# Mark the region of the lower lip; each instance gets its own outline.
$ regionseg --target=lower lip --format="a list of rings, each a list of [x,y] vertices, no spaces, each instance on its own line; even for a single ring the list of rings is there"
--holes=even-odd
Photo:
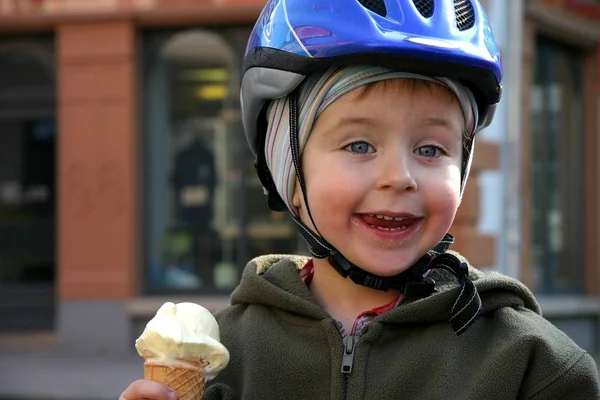
[[[383,240],[390,241],[402,242],[407,240],[411,238],[420,228],[423,224],[424,218],[413,219],[413,222],[408,225],[404,228],[399,229],[391,230],[380,229],[369,224],[359,215],[355,215],[356,219],[359,223],[363,227],[372,234],[378,238]]]

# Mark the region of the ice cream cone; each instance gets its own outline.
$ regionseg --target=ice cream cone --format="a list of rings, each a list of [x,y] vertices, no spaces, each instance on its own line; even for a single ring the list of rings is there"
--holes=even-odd
[[[201,363],[194,364],[188,362],[171,365],[164,365],[152,360],[146,360],[144,363],[144,378],[161,383],[173,389],[177,393],[179,400],[201,400],[205,389],[205,381],[204,368]]]
[[[220,343],[220,336],[218,323],[214,317],[208,310],[197,304],[184,302],[177,304],[166,302],[157,312],[155,316],[148,322],[143,332],[134,344],[138,353],[144,360],[144,378],[164,384],[177,392],[180,400],[201,400],[205,387],[205,383],[213,378],[228,365],[230,355],[226,347]]]

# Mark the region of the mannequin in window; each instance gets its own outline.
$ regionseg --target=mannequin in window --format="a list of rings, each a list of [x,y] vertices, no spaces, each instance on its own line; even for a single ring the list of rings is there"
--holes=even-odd
[[[176,214],[177,224],[179,228],[188,232],[194,237],[194,259],[198,276],[201,280],[201,286],[212,286],[213,268],[218,259],[219,251],[219,238],[212,228],[214,192],[217,180],[214,154],[207,139],[210,133],[205,131],[195,131],[189,145],[176,154],[172,181],[176,196]]]

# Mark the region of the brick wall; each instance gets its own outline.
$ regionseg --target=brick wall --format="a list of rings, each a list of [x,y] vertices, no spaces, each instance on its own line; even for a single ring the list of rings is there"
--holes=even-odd
[[[481,234],[477,228],[477,222],[480,215],[480,189],[478,183],[478,178],[482,171],[489,170],[495,170],[499,168],[499,146],[478,140],[474,156],[474,164],[463,202],[451,231],[457,239],[455,249],[467,257],[475,266],[482,267],[494,265],[496,258],[496,237]],[[532,2],[540,5],[567,19],[574,21],[600,21],[600,3],[590,0],[533,0]],[[531,68],[531,55],[525,54],[523,69]],[[595,82],[588,83],[597,88],[600,95],[600,79],[595,78]],[[598,72],[595,76],[600,76],[600,45],[597,55]],[[528,87],[523,87],[523,98],[527,101],[529,94]],[[524,255],[523,264],[530,264],[530,259]],[[527,135],[529,126],[526,122],[523,135]],[[526,158],[529,149],[526,147],[522,149]],[[524,198],[527,198],[527,188],[524,188]],[[528,273],[524,270],[524,279],[527,280]],[[524,240],[527,240],[527,232],[524,232]],[[525,114],[522,118],[527,119],[529,114]],[[525,159],[524,165],[528,164]],[[527,80],[524,84],[528,84]]]
[[[138,236],[137,212],[139,200],[136,195],[138,183],[136,155],[140,145],[137,132],[136,59],[134,26],[128,22],[100,23],[62,25],[58,29],[57,39],[59,51],[58,64],[60,86],[58,91],[60,140],[59,145],[59,263],[59,295],[64,300],[127,298],[133,294],[137,277],[134,270],[137,266]]]
[[[498,145],[480,140],[476,141],[473,162],[470,175],[460,208],[450,232],[455,236],[456,242],[453,248],[467,258],[475,267],[488,267],[496,265],[496,238],[490,235],[486,235],[479,232],[477,226],[481,211],[480,200],[481,196],[479,182],[479,177],[482,172],[488,170],[496,170],[500,168],[500,149]]]

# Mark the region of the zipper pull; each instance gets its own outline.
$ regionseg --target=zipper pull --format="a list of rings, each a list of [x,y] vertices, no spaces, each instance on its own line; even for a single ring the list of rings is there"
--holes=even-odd
[[[350,374],[352,370],[354,357],[354,352],[357,339],[354,335],[348,335],[343,338],[344,348],[341,371],[344,374]]]

